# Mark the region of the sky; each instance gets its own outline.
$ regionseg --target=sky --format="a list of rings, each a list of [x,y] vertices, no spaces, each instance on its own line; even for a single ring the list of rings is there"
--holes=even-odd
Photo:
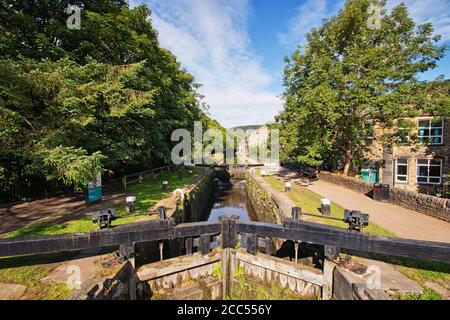
[[[282,110],[283,103],[280,97],[283,91],[282,81],[283,77],[284,57],[292,54],[298,44],[305,44],[305,34],[313,27],[319,27],[324,19],[334,16],[343,6],[345,0],[130,0],[130,5],[147,4],[152,11],[152,24],[159,34],[160,45],[172,51],[184,68],[194,75],[196,82],[203,85],[199,90],[210,107],[209,114],[227,128],[240,125],[263,124],[274,120],[274,116]],[[432,22],[437,33],[442,36],[441,44],[450,44],[450,0],[403,0],[414,20],[420,23]],[[450,50],[445,58],[439,62],[439,67],[419,76],[423,80],[430,80],[442,75],[450,79]],[[403,1],[400,0],[388,0],[388,10]]]

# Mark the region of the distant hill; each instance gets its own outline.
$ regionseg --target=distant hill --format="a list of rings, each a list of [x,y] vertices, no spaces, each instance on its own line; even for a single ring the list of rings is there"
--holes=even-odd
[[[261,127],[263,125],[249,125],[245,126],[239,126],[231,128],[229,129],[235,129],[233,130],[241,129],[245,131],[246,130],[255,130]]]

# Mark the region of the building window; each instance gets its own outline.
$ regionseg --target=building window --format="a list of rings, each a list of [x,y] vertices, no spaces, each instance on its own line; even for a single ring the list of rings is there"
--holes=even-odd
[[[425,120],[419,120],[418,127],[419,127],[418,136],[420,141],[425,144],[438,145],[443,144],[443,119],[429,119]]]
[[[396,165],[395,176],[396,182],[401,183],[407,183],[408,181],[408,159],[397,159],[396,161]]]
[[[406,144],[410,142],[410,136],[412,129],[412,128],[416,128],[416,124],[413,122],[409,120],[404,119],[400,119],[397,123],[397,142],[400,144]]]
[[[442,170],[442,159],[418,159],[417,162],[417,184],[441,184]]]

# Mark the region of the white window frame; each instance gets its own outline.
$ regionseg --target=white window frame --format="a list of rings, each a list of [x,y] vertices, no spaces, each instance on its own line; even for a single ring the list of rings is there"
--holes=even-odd
[[[443,164],[443,160],[441,159],[417,159],[416,162],[416,180],[417,184],[426,185],[441,185],[442,183]],[[439,166],[437,165],[431,165],[431,161],[435,161],[437,160],[441,161],[440,162],[440,171],[439,182],[430,182],[430,178],[429,174],[430,170],[430,167],[435,166]],[[420,171],[418,167],[427,167],[428,176],[419,176]],[[420,160],[423,161],[428,161],[427,165],[423,164],[418,165]],[[419,178],[426,178],[428,182],[419,182]],[[431,178],[435,179],[439,177],[431,177]]]
[[[409,176],[409,160],[406,158],[399,158],[395,160],[395,179],[396,183],[407,184],[409,181],[408,174]],[[406,164],[399,164],[402,166],[406,166],[407,170],[406,175],[399,175],[398,173],[398,169],[399,163],[398,165],[398,160],[406,160]],[[404,177],[407,179],[405,180],[399,180],[398,177]]]
[[[440,119],[441,123],[441,127],[434,127],[432,126],[432,122],[438,119],[430,118],[429,118],[427,119],[419,119],[417,123],[418,125],[418,136],[419,140],[422,139],[426,139],[429,141],[427,142],[423,142],[424,144],[431,145],[443,145],[444,143],[444,119],[442,118]],[[441,129],[441,135],[432,135],[432,128],[437,129]],[[429,123],[428,127],[421,127],[420,125],[420,121],[428,121]],[[427,135],[420,135],[420,130],[429,130],[429,134]],[[441,142],[439,143],[434,143],[433,140],[435,138],[440,138]]]

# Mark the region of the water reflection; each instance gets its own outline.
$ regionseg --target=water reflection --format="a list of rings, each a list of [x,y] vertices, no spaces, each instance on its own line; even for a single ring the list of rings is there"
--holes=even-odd
[[[215,188],[211,202],[211,203],[206,212],[207,221],[217,221],[220,216],[227,216],[231,217],[233,215],[239,216],[240,221],[256,221],[256,215],[246,193],[245,184],[245,180],[237,181],[232,180],[230,184],[219,184],[219,188]]]

